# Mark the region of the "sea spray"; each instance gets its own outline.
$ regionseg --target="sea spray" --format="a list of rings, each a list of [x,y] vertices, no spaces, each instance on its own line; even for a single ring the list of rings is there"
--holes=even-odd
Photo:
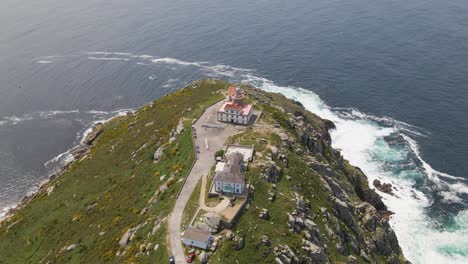
[[[294,87],[281,87],[266,79],[250,76],[247,81],[257,87],[266,91],[280,93],[303,104],[307,109],[322,117],[333,121],[337,128],[331,132],[333,146],[341,151],[343,155],[352,164],[360,167],[369,178],[370,183],[375,179],[380,179],[386,182],[390,182],[397,188],[396,195],[381,194],[389,209],[395,213],[390,222],[396,233],[405,256],[414,263],[466,263],[468,252],[468,238],[465,227],[461,226],[451,232],[436,230],[436,223],[426,215],[425,209],[432,204],[430,194],[426,194],[414,188],[415,181],[429,180],[436,184],[451,185],[442,180],[439,175],[447,175],[434,170],[423,160],[418,150],[416,141],[410,138],[407,134],[420,135],[418,131],[411,130],[411,126],[399,122],[384,120],[389,124],[400,124],[388,127],[378,123],[379,118],[368,118],[369,115],[361,113],[355,110],[346,117],[332,110],[314,93],[308,90]],[[386,137],[403,137],[405,145],[399,148],[386,144]],[[453,185],[452,195],[456,191],[467,187],[462,183],[456,183],[460,186]],[[412,155],[421,163],[420,167],[414,162],[407,160]],[[388,170],[392,168],[402,167],[407,169]],[[407,166],[400,166],[401,162]]]

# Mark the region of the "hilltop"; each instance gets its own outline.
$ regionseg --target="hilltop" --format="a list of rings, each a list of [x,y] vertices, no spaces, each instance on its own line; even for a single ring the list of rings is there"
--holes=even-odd
[[[0,263],[166,263],[170,254],[168,234],[168,218],[176,202],[176,198],[195,159],[192,131],[192,123],[206,108],[223,99],[229,83],[216,80],[202,80],[161,98],[133,113],[118,117],[98,126],[87,138],[87,145],[73,150],[76,160],[48,182],[34,197],[30,197],[0,225]],[[209,263],[389,263],[406,263],[395,234],[388,223],[390,213],[376,192],[370,188],[366,177],[359,168],[352,166],[331,145],[329,130],[334,128],[334,124],[307,111],[300,103],[290,100],[279,94],[268,93],[248,86],[242,86],[248,101],[262,113],[256,124],[228,138],[227,143],[255,146],[255,155],[247,170],[247,179],[254,188],[245,209],[231,230],[221,232],[217,250],[209,253]],[[191,196],[185,210],[183,223],[193,216],[198,205],[201,181]]]

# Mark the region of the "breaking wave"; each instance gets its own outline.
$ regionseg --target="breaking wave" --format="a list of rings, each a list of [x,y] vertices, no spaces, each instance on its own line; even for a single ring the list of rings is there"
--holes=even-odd
[[[37,61],[37,63],[42,64],[48,64],[53,63],[53,61],[47,60],[41,60]]]
[[[76,147],[83,143],[88,134],[92,132],[93,127],[98,123],[105,123],[109,121],[113,118],[117,116],[123,116],[130,112],[134,112],[134,109],[120,109],[113,111],[105,111],[93,110],[85,111],[84,113],[93,115],[93,121],[87,124],[82,132],[77,132],[77,138],[78,140],[75,146]],[[72,154],[71,154],[74,148],[72,148],[56,156],[44,163],[44,165],[49,171],[49,176],[54,174],[62,168],[75,160]]]
[[[466,221],[466,210],[462,217],[462,225],[450,231],[439,230],[435,227],[439,225],[426,214],[426,210],[432,203],[431,194],[421,191],[425,188],[431,188],[430,191],[450,196],[451,202],[464,202],[460,195],[468,190],[464,178],[452,176],[435,170],[426,162],[422,159],[417,142],[409,135],[423,135],[418,128],[393,119],[374,117],[354,109],[345,113],[331,109],[313,92],[301,88],[291,87],[281,87],[266,79],[248,75],[247,81],[257,87],[270,92],[282,93],[287,97],[300,102],[309,110],[324,118],[331,120],[335,123],[336,129],[331,132],[333,146],[341,150],[342,154],[352,164],[360,167],[369,178],[369,182],[378,179],[392,183],[398,190],[395,196],[380,193],[390,210],[396,212],[390,221],[396,232],[405,255],[414,263],[466,263],[468,256],[468,241]],[[421,188],[415,188],[421,182],[428,182]],[[449,178],[456,181],[452,183],[447,182],[442,178]],[[388,143],[389,138],[399,143]]]
[[[94,57],[90,56],[89,58],[88,56],[88,59],[93,60],[97,60],[114,61],[127,61],[130,59],[126,58],[110,57]]]
[[[50,111],[41,111],[19,115],[16,115],[0,117],[0,125],[14,125],[27,121],[39,119],[49,119],[54,118],[57,116],[71,114],[79,113],[79,110],[52,110]]]

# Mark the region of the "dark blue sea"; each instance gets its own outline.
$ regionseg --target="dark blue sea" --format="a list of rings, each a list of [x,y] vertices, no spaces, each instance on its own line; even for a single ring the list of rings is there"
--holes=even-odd
[[[219,78],[236,82],[246,82],[268,91],[278,92],[299,101],[310,110],[335,122],[337,129],[331,133],[334,146],[342,150],[344,157],[363,169],[369,178],[390,182],[398,188],[396,196],[381,194],[394,215],[391,221],[406,256],[414,263],[468,263],[468,86],[468,2],[464,0],[267,0],[249,1],[113,0],[44,0],[40,1],[2,0],[0,14],[0,209],[14,206],[23,196],[32,191],[62,164],[71,160],[67,150],[80,143],[83,133],[97,120],[104,120],[129,109],[134,109],[200,78]]]

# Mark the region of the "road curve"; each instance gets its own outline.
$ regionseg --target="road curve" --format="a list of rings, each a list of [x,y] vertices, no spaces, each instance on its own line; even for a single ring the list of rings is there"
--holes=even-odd
[[[218,103],[206,109],[206,110],[193,126],[196,134],[195,145],[200,147],[197,155],[197,159],[193,167],[188,176],[180,194],[175,204],[173,211],[170,216],[169,223],[169,239],[171,252],[174,257],[177,264],[181,264],[186,263],[184,251],[181,241],[181,222],[184,209],[190,197],[202,175],[206,175],[210,172],[210,168],[215,164],[214,156],[215,152],[221,148],[229,137],[239,132],[233,125],[219,126],[220,123],[216,120],[217,111],[224,101]],[[218,126],[202,126],[205,124],[218,124]]]

